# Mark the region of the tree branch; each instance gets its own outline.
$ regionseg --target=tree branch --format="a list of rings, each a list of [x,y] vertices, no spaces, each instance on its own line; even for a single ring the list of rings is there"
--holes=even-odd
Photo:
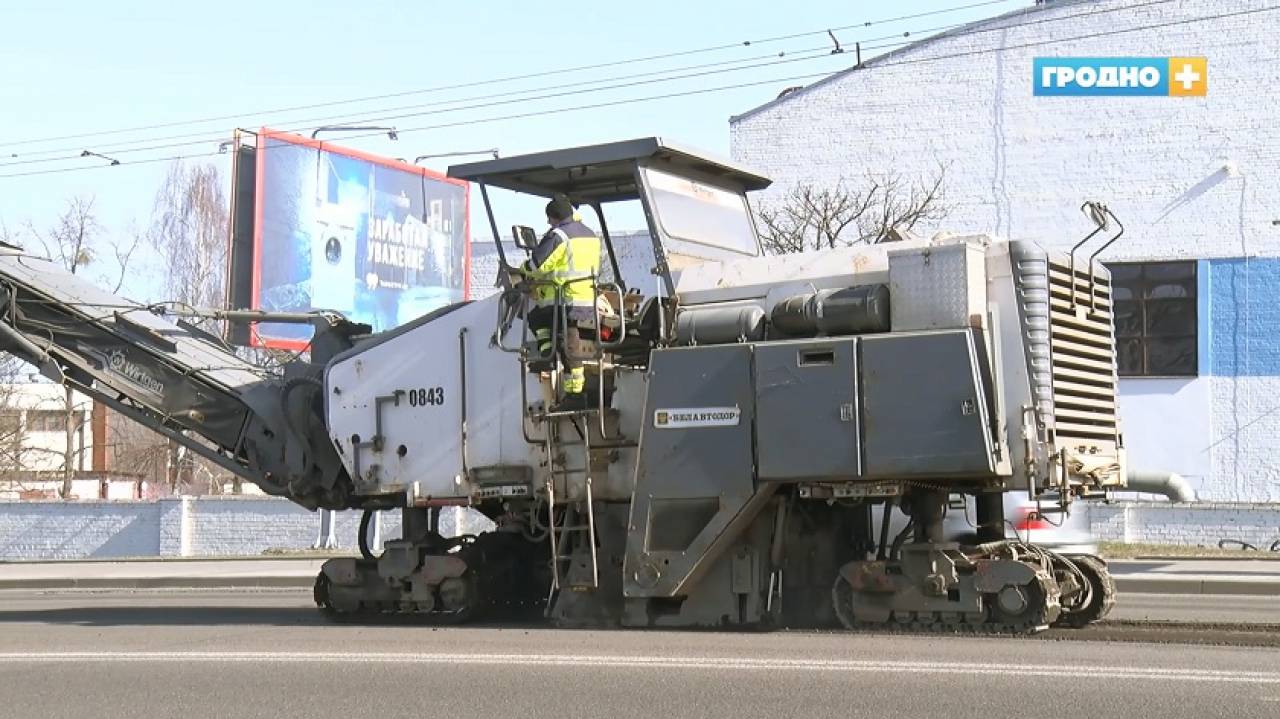
[[[920,223],[943,219],[951,210],[943,201],[947,166],[940,164],[933,175],[909,186],[896,174],[867,174],[860,189],[852,189],[843,177],[830,187],[820,187],[807,183],[796,184],[777,203],[763,203],[757,211],[763,247],[768,254],[784,254],[860,244],[872,244],[888,240],[892,231],[906,232]]]

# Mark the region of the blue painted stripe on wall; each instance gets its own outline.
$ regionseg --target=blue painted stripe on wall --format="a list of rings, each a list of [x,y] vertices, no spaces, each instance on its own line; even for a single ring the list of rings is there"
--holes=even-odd
[[[1209,336],[1207,373],[1218,376],[1280,376],[1280,258],[1251,258],[1247,259],[1208,260],[1208,316]]]
[[[1210,260],[1198,260],[1197,265],[1197,359],[1198,375],[1211,375],[1212,362],[1211,325],[1212,308],[1211,303],[1211,273]]]

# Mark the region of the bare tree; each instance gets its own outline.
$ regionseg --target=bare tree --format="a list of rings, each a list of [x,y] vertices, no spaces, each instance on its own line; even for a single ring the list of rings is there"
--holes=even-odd
[[[23,489],[21,479],[28,465],[26,458],[26,433],[22,418],[22,411],[17,399],[17,387],[26,368],[24,363],[15,356],[6,353],[0,355],[0,474],[19,489]],[[18,246],[20,238],[6,223],[0,220],[0,242]]]
[[[28,232],[43,248],[46,254],[60,263],[73,274],[92,263],[95,259],[97,242],[104,230],[94,213],[95,197],[76,196],[67,201],[66,207],[51,227],[43,231],[30,222],[26,223]],[[65,499],[71,498],[75,469],[75,441],[80,422],[74,405],[72,388],[65,387],[65,442],[60,496]],[[122,267],[120,275],[122,282],[126,272]]]
[[[133,476],[137,482],[144,482],[153,487],[166,486],[169,470],[169,448],[165,439],[143,425],[115,414],[120,421],[109,421],[106,430],[107,451],[111,453],[110,464],[117,474],[127,474]]]
[[[23,363],[15,357],[6,354],[0,358],[0,472],[12,485],[16,485],[19,490],[23,489],[21,483],[28,466],[26,432],[22,419],[22,410],[17,395],[17,386],[24,368]]]
[[[904,181],[898,174],[867,174],[859,187],[842,178],[829,188],[806,183],[795,185],[779,202],[762,205],[758,212],[763,247],[769,254],[784,254],[862,244],[874,244],[891,240],[899,233],[906,233],[919,223],[942,219],[950,212],[944,198],[946,167],[940,164],[933,175],[915,182]]]
[[[81,268],[89,265],[95,257],[94,242],[103,230],[94,212],[95,197],[76,196],[67,201],[66,207],[51,227],[43,231],[31,222],[27,222],[28,233],[41,245],[48,256],[62,264],[66,269],[74,274]]]
[[[141,240],[136,233],[123,240],[108,233],[98,220],[93,196],[77,196],[70,199],[54,222],[45,229],[28,220],[20,233],[0,222],[0,241],[26,247],[39,246],[46,256],[60,264],[73,274],[82,273],[92,266],[106,271],[96,280],[119,291],[126,277],[131,259]],[[84,409],[76,406],[73,391],[66,387],[58,410],[64,414],[63,429],[65,436],[61,456],[61,486],[58,494],[64,498],[71,498],[75,473],[89,447],[81,436],[85,429]],[[28,466],[47,463],[48,458],[31,456],[36,449],[46,454],[49,450],[29,447],[25,443],[30,430],[22,420],[23,408],[7,406],[13,402],[0,401],[7,413],[6,426],[16,426],[21,435],[16,444],[9,442],[13,461],[6,464],[20,475],[32,474]],[[0,383],[7,395],[16,396],[23,372],[21,363],[10,356],[0,369]],[[10,372],[9,364],[17,368]]]
[[[166,280],[163,288],[168,298],[198,308],[221,308],[225,301],[225,281],[229,212],[220,172],[215,164],[187,165],[179,161],[172,164],[156,196],[151,224],[147,237],[150,245],[158,252],[165,265]]]
[[[226,293],[225,280],[229,207],[218,167],[212,164],[187,164],[177,161],[172,164],[155,198],[151,225],[147,233],[148,244],[155,249],[164,264],[166,277],[163,289],[167,298],[190,307],[205,309],[224,307]],[[220,492],[225,474],[210,463],[200,459],[175,442],[169,441],[167,447],[167,480],[171,491],[199,484],[205,491]],[[209,320],[200,320],[206,330],[220,335],[220,330]]]

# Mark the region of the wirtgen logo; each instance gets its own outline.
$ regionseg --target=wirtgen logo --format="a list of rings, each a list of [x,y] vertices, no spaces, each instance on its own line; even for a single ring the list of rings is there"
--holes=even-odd
[[[1035,58],[1033,64],[1033,94],[1037,96],[1167,96],[1202,97],[1207,94],[1207,59],[1203,57],[1113,57],[1109,58]]]

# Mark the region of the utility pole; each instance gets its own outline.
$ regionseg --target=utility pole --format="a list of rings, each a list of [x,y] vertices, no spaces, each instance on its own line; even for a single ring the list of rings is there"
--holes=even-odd
[[[75,438],[76,428],[73,390],[69,387],[65,387],[64,394],[65,407],[64,420],[65,437],[64,456],[64,467],[61,494],[62,499],[71,499],[73,491],[73,481],[75,469]]]

